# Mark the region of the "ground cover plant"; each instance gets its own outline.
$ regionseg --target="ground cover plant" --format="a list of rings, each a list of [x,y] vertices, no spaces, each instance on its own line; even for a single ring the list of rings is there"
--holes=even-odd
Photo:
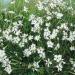
[[[13,0],[6,9],[1,7],[0,14],[0,75],[75,75],[75,12],[74,7],[72,4],[72,2],[74,3],[74,1],[71,1],[69,3],[64,0],[65,1],[61,0]]]

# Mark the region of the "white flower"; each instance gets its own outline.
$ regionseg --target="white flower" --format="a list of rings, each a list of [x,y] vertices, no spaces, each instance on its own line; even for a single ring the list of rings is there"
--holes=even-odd
[[[43,21],[41,17],[35,17],[32,15],[31,17],[30,15],[31,24],[35,26],[40,25],[44,22]]]
[[[27,36],[29,35],[27,34],[22,34],[21,38],[22,38],[21,42],[26,43],[28,42]]]
[[[55,50],[58,50],[60,48],[60,44],[58,42],[55,48]]]
[[[4,31],[3,32],[3,37],[7,39],[7,40],[12,39],[12,35],[9,36],[9,34],[11,31],[11,29],[9,28]]]
[[[60,29],[64,29],[68,31],[69,29],[67,25],[69,24],[65,23],[61,23]]]
[[[25,43],[24,42],[20,42],[19,45],[21,48],[25,46]]]
[[[57,67],[59,73],[60,70],[61,72],[63,67],[61,63],[60,62],[56,67]]]
[[[8,11],[8,13],[12,14],[16,14],[15,13],[14,11]]]
[[[69,40],[71,42],[75,40],[75,31],[70,31],[70,34],[68,39],[66,40]]]
[[[42,25],[43,22],[42,17],[34,17],[36,16],[32,14],[31,16],[30,14],[29,21],[31,21],[31,26],[32,24],[31,31],[35,32],[39,32],[41,28],[40,25]]]
[[[37,35],[37,37],[36,35],[34,39],[37,41],[41,40],[40,39],[40,35]]]
[[[51,38],[49,39],[53,39],[56,38],[57,35],[59,31],[58,29],[54,29],[52,33],[49,37]]]
[[[29,17],[29,21],[33,20],[34,18],[35,20],[35,15],[33,14],[32,13]]]
[[[11,21],[7,19],[3,19],[5,20],[4,21],[9,22]]]
[[[38,54],[42,53],[44,50],[41,46],[40,48],[37,48],[37,50]]]
[[[51,20],[53,18],[51,16],[47,16],[47,20]]]
[[[38,25],[38,21],[35,19],[31,21],[31,24],[34,25]]]
[[[9,75],[12,71],[9,59],[7,57],[4,50],[0,50],[0,62],[2,63],[2,67],[6,68],[4,69]]]
[[[18,26],[22,26],[23,24],[22,25],[22,20],[19,20],[18,22]]]
[[[52,63],[49,58],[46,60],[46,64],[49,68]]]
[[[15,34],[18,30],[18,26],[15,26],[19,24],[16,24],[14,27],[13,26],[11,31]]]
[[[63,31],[63,35],[62,40],[68,40],[68,35],[66,31]]]
[[[19,30],[14,34],[18,36],[19,34],[20,36],[21,31]]]
[[[31,52],[36,52],[36,45],[35,44],[31,44],[31,46],[29,48]]]
[[[73,64],[73,67],[75,67],[75,64]]]
[[[22,42],[25,43],[29,42],[28,41],[27,38],[22,38]]]
[[[72,68],[71,68],[75,73],[75,62],[71,57],[70,62],[72,64]]]
[[[33,71],[36,70],[37,71],[40,66],[39,67],[39,62],[34,62],[33,65],[34,69],[33,67]]]
[[[43,21],[42,17],[37,17],[37,19],[35,19],[39,22],[38,23],[42,25]]]
[[[17,22],[13,22],[14,27],[15,26],[19,24]]]
[[[62,55],[54,55],[54,59],[56,62],[60,62],[62,59]]]
[[[48,26],[45,30],[44,28],[44,37],[45,39],[49,39],[50,33],[51,33],[48,28]]]
[[[22,38],[26,38],[28,35],[29,34],[24,34],[26,33],[22,34]]]
[[[11,66],[9,64],[7,67],[6,66],[4,70],[9,74],[12,72]]]
[[[54,14],[56,15],[57,19],[61,19],[63,16],[63,14],[61,13],[55,12]]]
[[[41,47],[39,48],[37,48],[37,52],[41,58],[45,58],[45,53],[43,48]]]
[[[51,24],[52,23],[46,23],[46,25],[48,28]]]
[[[73,46],[71,46],[70,49],[71,51],[75,50],[75,47]]]
[[[0,50],[0,63],[5,55],[5,51],[4,50]]]
[[[28,37],[29,40],[32,40],[33,38],[32,34],[31,36],[30,34]]]
[[[28,9],[25,5],[23,11],[28,12]]]
[[[10,2],[12,3],[10,4],[15,4],[15,0]]]
[[[25,0],[26,3],[29,3],[29,0]]]
[[[28,57],[32,54],[30,50],[29,49],[25,49],[23,52],[24,56]]]
[[[19,43],[20,39],[18,36],[16,38],[15,36],[12,40],[13,43]]]
[[[52,3],[50,3],[50,7],[52,8],[56,7],[56,4]]]
[[[62,55],[54,55],[54,59],[58,64],[57,63],[56,68],[58,69],[58,73],[60,71],[62,71],[63,65],[64,63],[65,65],[65,63],[62,58]]]
[[[39,54],[40,57],[44,59],[45,57],[45,52],[43,52]]]
[[[51,48],[53,48],[54,44],[52,41],[47,41],[47,46]]]
[[[57,13],[57,19],[61,19],[63,16],[63,14],[61,13]]]
[[[59,4],[63,3],[63,0],[52,0],[52,2],[59,5]]]
[[[36,5],[38,9],[38,10],[42,10],[44,7],[43,8],[43,4],[40,0],[37,5]]]

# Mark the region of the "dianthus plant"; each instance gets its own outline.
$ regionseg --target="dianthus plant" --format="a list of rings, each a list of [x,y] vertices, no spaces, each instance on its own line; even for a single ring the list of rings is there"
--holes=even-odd
[[[10,4],[8,8],[1,9],[0,12],[0,75],[75,75],[75,11],[71,4],[69,4],[66,2],[62,0],[13,0]]]

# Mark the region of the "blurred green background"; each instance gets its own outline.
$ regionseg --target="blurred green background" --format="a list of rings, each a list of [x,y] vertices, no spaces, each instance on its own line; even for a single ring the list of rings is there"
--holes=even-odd
[[[14,0],[0,0],[0,7],[4,8],[9,6],[10,2]],[[70,4],[75,8],[75,0],[63,0]],[[18,1],[18,4],[20,2],[21,4],[23,0],[16,0],[14,1]],[[31,0],[31,2],[35,1],[39,1],[37,0]]]

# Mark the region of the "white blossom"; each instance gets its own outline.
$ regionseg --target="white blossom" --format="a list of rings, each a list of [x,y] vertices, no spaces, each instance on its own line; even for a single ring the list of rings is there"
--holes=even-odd
[[[36,35],[34,39],[37,41],[41,40],[40,39],[40,36],[38,34],[37,37]]]
[[[31,35],[29,35],[28,39],[31,40],[33,39],[33,36]]]
[[[46,60],[46,64],[49,68],[52,63],[50,59],[49,58]]]
[[[62,59],[62,55],[54,55],[54,59],[56,62],[60,62]]]
[[[24,56],[29,57],[32,53],[29,49],[25,49],[23,52]]]
[[[70,49],[71,51],[75,50],[75,47],[73,46],[71,46]]]
[[[60,70],[61,72],[63,67],[61,63],[60,62],[56,67],[58,69],[58,73]]]
[[[38,9],[38,10],[42,10],[44,8],[42,2],[40,0],[37,5],[36,5]]]
[[[47,41],[47,46],[51,48],[53,48],[54,44],[52,41]]]
[[[28,9],[25,5],[23,11],[28,12]]]
[[[37,71],[40,66],[39,67],[39,62],[34,62],[33,65],[33,71],[36,70]]]
[[[4,50],[0,50],[0,62],[2,63],[2,67],[6,68],[4,69],[9,75],[12,71],[9,59],[8,59]]]

